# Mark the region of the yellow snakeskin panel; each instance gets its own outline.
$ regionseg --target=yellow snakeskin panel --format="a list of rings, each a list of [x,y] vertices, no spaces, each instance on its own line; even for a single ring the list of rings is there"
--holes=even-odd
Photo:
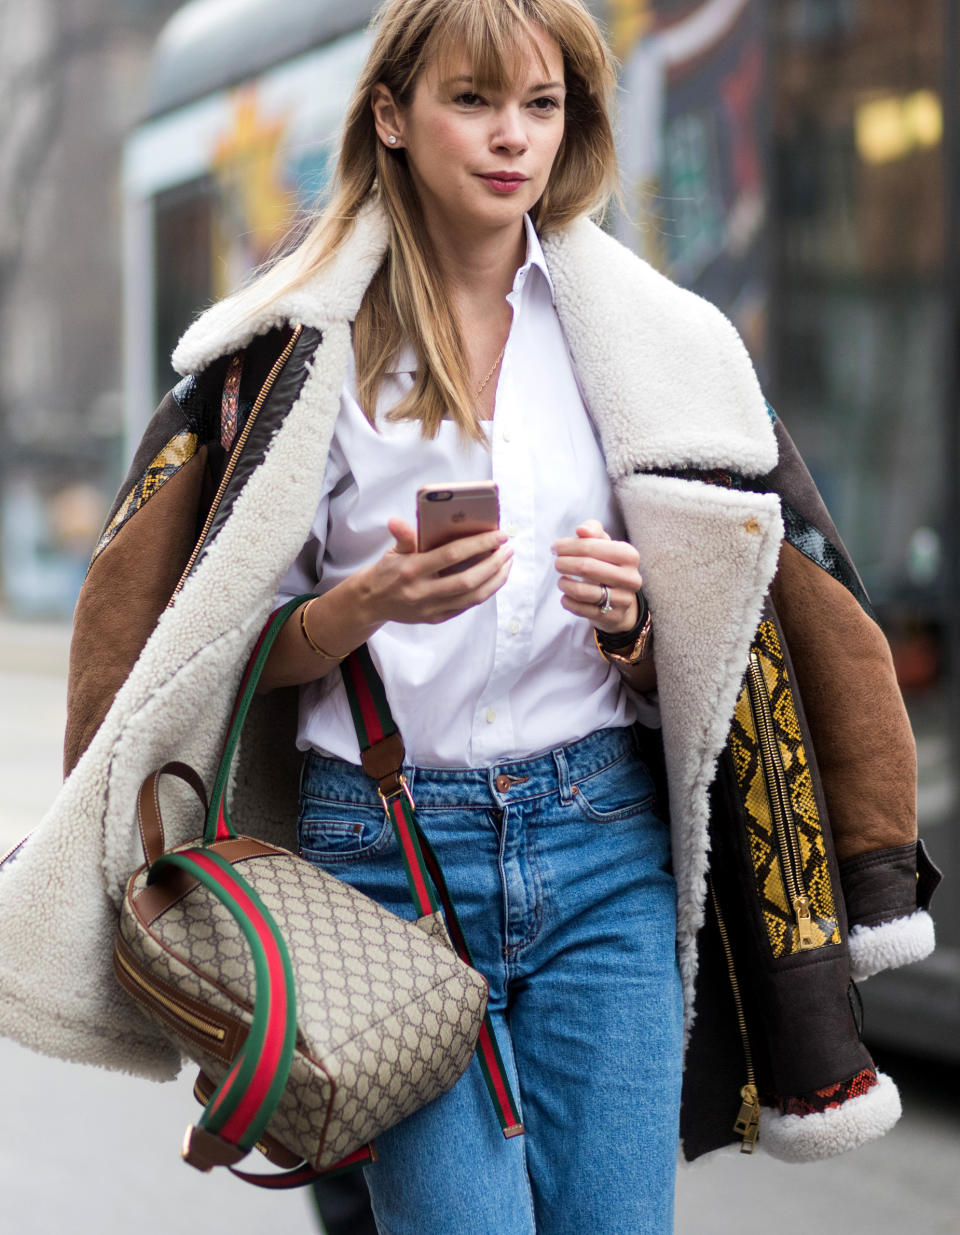
[[[798,926],[788,895],[777,818],[768,790],[769,760],[779,760],[790,801],[785,826],[793,831],[800,858],[801,882],[810,902],[814,948],[841,942],[821,822],[814,794],[810,770],[777,631],[771,622],[763,621],[754,642],[773,720],[774,742],[762,742],[751,701],[751,687],[749,673],[737,702],[729,741],[738,787],[744,804],[748,843],[757,894],[773,956],[780,957],[801,951]]]
[[[133,486],[102,533],[91,558],[91,565],[131,517],[139,511],[153,495],[187,463],[197,451],[198,440],[197,433],[182,431],[170,438],[152,460]]]

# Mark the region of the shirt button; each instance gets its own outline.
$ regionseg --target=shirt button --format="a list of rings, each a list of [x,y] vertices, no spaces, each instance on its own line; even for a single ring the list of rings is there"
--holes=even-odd
[[[485,719],[488,724],[493,724],[496,719],[496,713],[494,709],[488,709],[485,714]]]
[[[521,629],[520,621],[514,620],[509,623],[509,633],[512,635],[517,635]]]
[[[507,536],[511,538],[516,536],[518,530],[516,524],[510,523],[505,526],[504,530]]]
[[[503,431],[501,436],[504,443],[509,443],[512,437],[511,433],[508,431]]]

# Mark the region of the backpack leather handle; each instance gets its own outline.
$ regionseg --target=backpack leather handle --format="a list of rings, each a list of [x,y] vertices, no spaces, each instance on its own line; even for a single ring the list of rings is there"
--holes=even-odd
[[[144,856],[148,865],[152,865],[164,852],[164,837],[159,800],[159,783],[161,776],[168,774],[173,775],[186,783],[195,791],[203,806],[205,813],[207,809],[207,797],[204,784],[198,773],[191,766],[171,760],[145,778],[138,793],[137,806],[137,819]]]

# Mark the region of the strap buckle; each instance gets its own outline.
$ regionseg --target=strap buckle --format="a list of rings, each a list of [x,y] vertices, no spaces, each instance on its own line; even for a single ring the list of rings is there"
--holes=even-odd
[[[384,790],[380,784],[376,789],[383,804],[385,813],[388,819],[390,815],[390,803],[400,796],[405,795],[409,803],[411,810],[415,810],[415,803],[406,778],[404,774],[398,771],[396,775],[397,781],[397,787],[388,791]]]

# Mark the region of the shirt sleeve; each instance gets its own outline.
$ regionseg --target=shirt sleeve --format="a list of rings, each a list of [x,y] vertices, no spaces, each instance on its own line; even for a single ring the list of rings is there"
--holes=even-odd
[[[337,433],[335,429],[331,444],[317,508],[311,527],[310,534],[294,560],[288,567],[280,582],[275,598],[275,609],[294,597],[310,592],[318,593],[319,583],[323,576],[323,563],[327,537],[331,494],[351,474]],[[341,412],[343,407],[344,393],[341,397]]]

